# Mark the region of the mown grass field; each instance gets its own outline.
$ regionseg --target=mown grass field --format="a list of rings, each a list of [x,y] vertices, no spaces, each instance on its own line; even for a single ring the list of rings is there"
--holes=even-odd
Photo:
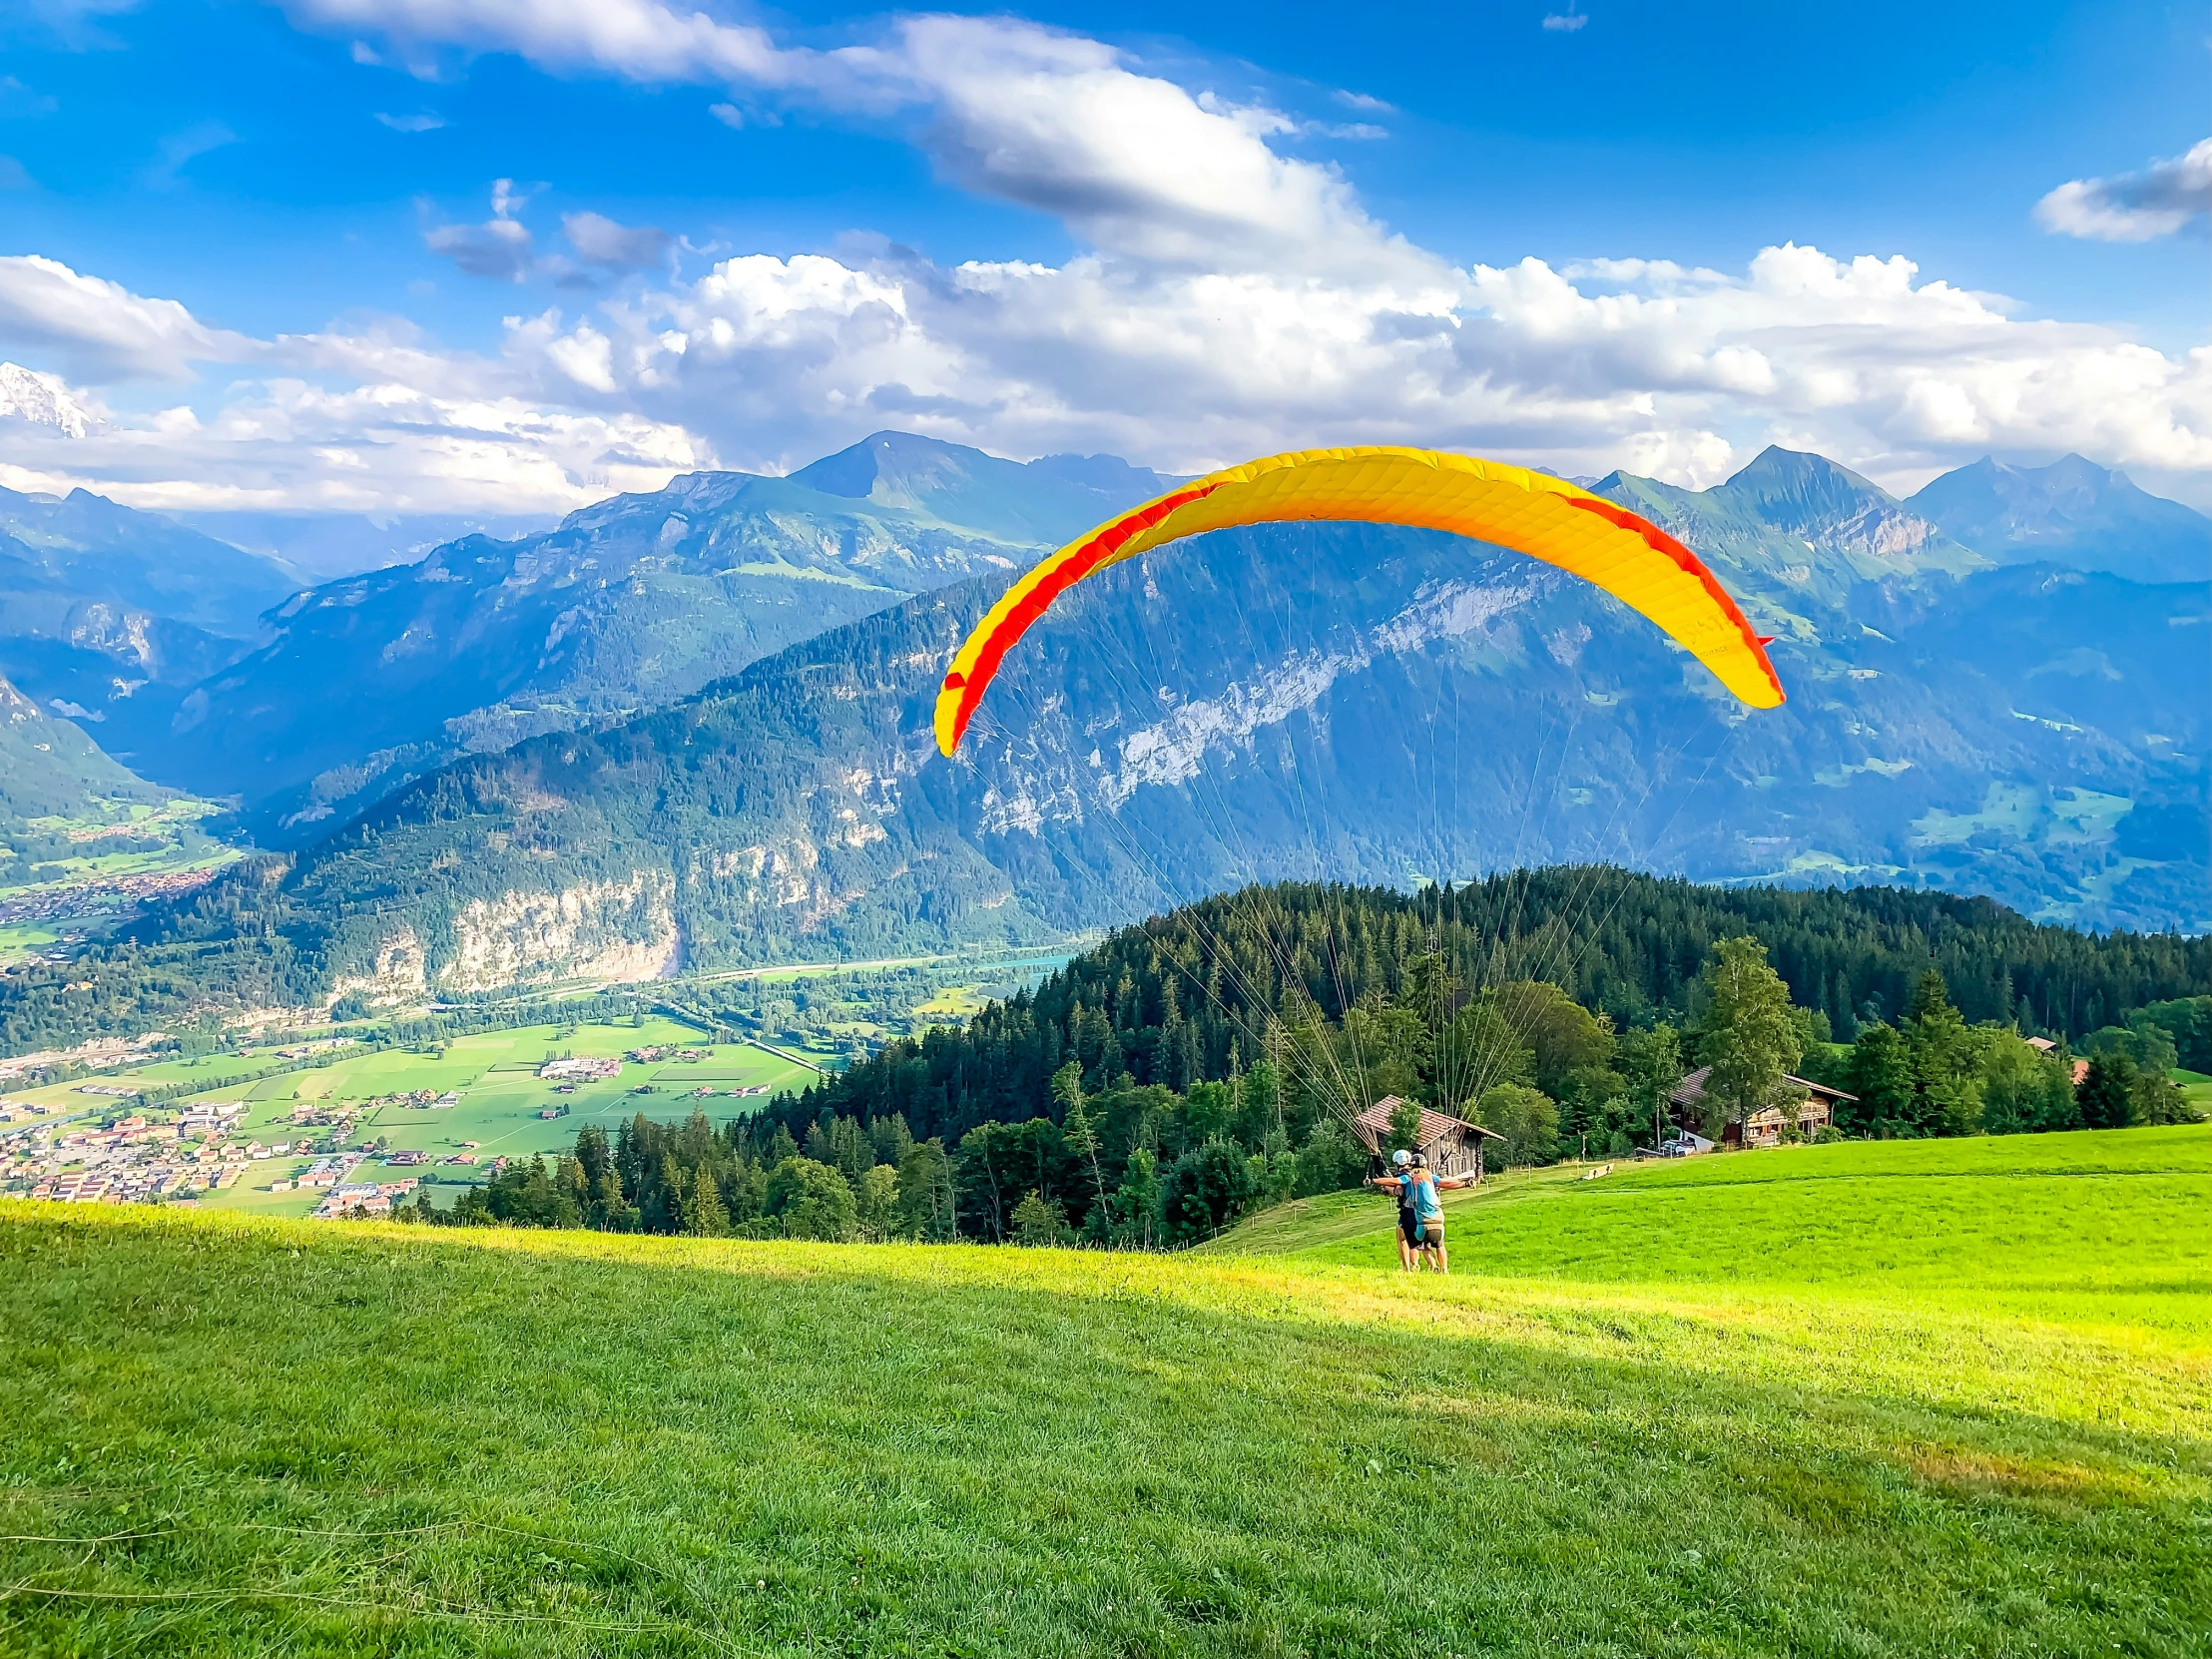
[[[2212,1130],[1740,1154],[1581,1183],[1547,1172],[1452,1204],[1453,1278],[1399,1276],[1379,1202],[1351,1197],[1258,1218],[1206,1255],[1160,1258],[965,1248],[737,1245],[0,1205],[0,1651],[30,1653],[997,1654],[2208,1655],[2212,1633]]]

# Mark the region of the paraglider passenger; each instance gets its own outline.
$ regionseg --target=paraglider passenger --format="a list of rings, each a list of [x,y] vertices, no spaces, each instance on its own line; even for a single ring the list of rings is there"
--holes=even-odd
[[[1476,1179],[1472,1174],[1437,1178],[1430,1171],[1424,1154],[1399,1151],[1392,1155],[1398,1174],[1374,1179],[1373,1185],[1396,1192],[1399,1204],[1399,1242],[1401,1265],[1407,1272],[1417,1271],[1416,1260],[1424,1261],[1439,1274],[1449,1273],[1439,1192],[1474,1186]]]

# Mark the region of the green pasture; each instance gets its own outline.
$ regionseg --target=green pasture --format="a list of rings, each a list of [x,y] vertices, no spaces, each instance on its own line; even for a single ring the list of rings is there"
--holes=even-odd
[[[253,1163],[234,1187],[197,1195],[193,1201],[203,1209],[262,1216],[297,1218],[310,1216],[325,1194],[319,1190],[275,1192],[270,1189],[274,1180],[290,1178],[312,1166],[314,1159],[285,1157]]]
[[[1453,1277],[1399,1275],[1381,1203],[1349,1195],[1257,1217],[1205,1255],[1154,1257],[967,1247],[782,1245],[300,1222],[127,1208],[0,1205],[0,1651],[46,1654],[1078,1655],[1692,1656],[2212,1656],[2212,1129],[1738,1154],[1577,1182],[1572,1170],[1511,1179],[1450,1206]]]
[[[1612,1175],[1583,1180],[1588,1165],[1512,1174],[1479,1190],[1445,1195],[1446,1235],[1453,1271],[1595,1284],[1808,1289],[1834,1296],[1884,1300],[1903,1294],[2047,1320],[2100,1323],[2201,1317],[2166,1293],[2182,1286],[2212,1298],[2212,1127],[2197,1126],[1917,1142],[1858,1142],[1614,1166]],[[1279,1207],[1207,1247],[1216,1253],[1257,1252],[1366,1268],[1395,1267],[1394,1207],[1381,1195],[1343,1194]]]
[[[32,922],[0,926],[0,962],[11,962],[22,956],[43,950],[54,943],[59,935],[51,928]]]
[[[392,1050],[344,1058],[326,1066],[267,1078],[247,1089],[246,1131],[264,1141],[329,1134],[328,1129],[294,1128],[291,1115],[296,1107],[353,1104],[426,1089],[461,1095],[454,1107],[383,1106],[355,1117],[343,1140],[350,1147],[382,1136],[392,1151],[419,1150],[438,1160],[467,1149],[480,1160],[476,1166],[365,1167],[361,1179],[416,1177],[434,1186],[472,1183],[482,1179],[493,1159],[565,1153],[585,1124],[598,1124],[613,1138],[620,1124],[638,1113],[661,1119],[687,1117],[696,1106],[716,1122],[758,1110],[768,1097],[732,1097],[730,1091],[743,1086],[802,1089],[813,1073],[749,1045],[710,1045],[695,1029],[655,1017],[642,1025],[532,1026],[452,1039],[441,1056]],[[237,1186],[202,1197],[207,1209],[304,1216],[319,1202],[320,1193],[271,1193],[268,1185],[307,1165],[292,1158],[254,1166]],[[626,1063],[619,1079],[578,1083],[568,1095],[535,1074],[549,1054],[613,1057],[642,1046],[684,1047],[708,1054],[698,1062]],[[214,1088],[205,1099],[239,1099],[238,1091]],[[540,1111],[563,1106],[568,1115],[544,1120]],[[702,1086],[714,1092],[710,1098],[693,1098]]]

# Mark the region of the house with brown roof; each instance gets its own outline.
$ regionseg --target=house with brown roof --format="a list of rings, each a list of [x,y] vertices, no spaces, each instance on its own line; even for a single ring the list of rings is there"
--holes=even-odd
[[[1731,1147],[1771,1147],[1780,1144],[1785,1124],[1794,1121],[1799,1136],[1810,1140],[1818,1129],[1831,1124],[1836,1105],[1856,1101],[1856,1096],[1786,1073],[1780,1080],[1785,1089],[1804,1091],[1801,1099],[1764,1107],[1724,1126],[1721,1144]],[[1702,1123],[1708,1100],[1707,1086],[1712,1068],[1708,1065],[1688,1074],[1670,1097],[1670,1105],[1692,1124]]]
[[[1473,1174],[1479,1181],[1484,1172],[1484,1142],[1504,1140],[1501,1135],[1455,1117],[1421,1108],[1417,1144],[1405,1149],[1425,1154],[1430,1168],[1437,1175]],[[1393,1094],[1382,1098],[1353,1118],[1353,1134],[1371,1153],[1382,1159],[1396,1148],[1391,1129],[1391,1117],[1403,1102]]]

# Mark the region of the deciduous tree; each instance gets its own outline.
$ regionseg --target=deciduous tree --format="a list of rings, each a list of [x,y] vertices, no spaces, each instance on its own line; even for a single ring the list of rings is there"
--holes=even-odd
[[[1706,997],[1699,1047],[1700,1058],[1712,1068],[1705,1088],[1713,1105],[1708,1131],[1716,1136],[1722,1124],[1739,1121],[1767,1104],[1803,1049],[1788,987],[1769,963],[1766,947],[1747,934],[1715,943],[1702,974]]]

